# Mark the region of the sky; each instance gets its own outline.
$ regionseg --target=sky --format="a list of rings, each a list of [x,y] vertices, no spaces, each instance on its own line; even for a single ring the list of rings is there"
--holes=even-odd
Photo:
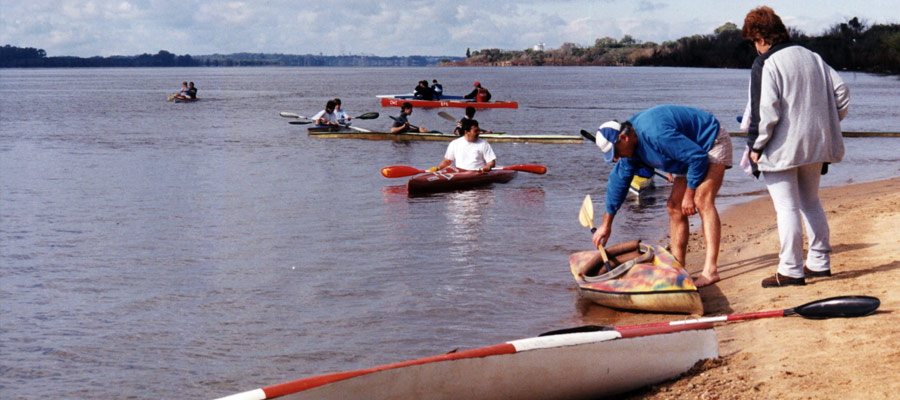
[[[0,0],[0,44],[44,49],[48,56],[99,56],[151,54],[164,50],[180,55],[230,54],[240,52],[298,54],[402,56],[464,56],[467,49],[476,50],[491,48],[522,50],[543,42],[548,50],[568,42],[590,47],[597,38],[610,37],[620,40],[625,34],[643,42],[662,42],[696,34],[707,34],[729,21],[740,27],[747,12],[760,5],[771,6],[787,25],[810,35],[818,35],[835,25],[856,17],[869,25],[900,23],[900,0],[751,0],[567,0],[547,1],[525,0],[417,0],[395,1],[373,0],[292,1],[282,0],[203,1],[197,0]]]

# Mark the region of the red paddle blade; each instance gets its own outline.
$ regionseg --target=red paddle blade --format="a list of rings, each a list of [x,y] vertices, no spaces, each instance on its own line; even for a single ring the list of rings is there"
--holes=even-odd
[[[381,171],[382,175],[387,178],[397,178],[411,176],[427,172],[423,170],[409,166],[398,165],[396,166],[392,166],[384,167]]]
[[[532,173],[537,174],[545,174],[548,169],[544,166],[540,165],[528,164],[520,164],[516,165],[504,167],[499,168],[501,169],[506,170],[513,170]]]

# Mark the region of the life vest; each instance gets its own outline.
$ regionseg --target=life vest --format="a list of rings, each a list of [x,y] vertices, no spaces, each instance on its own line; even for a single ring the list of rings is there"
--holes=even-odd
[[[485,88],[479,87],[476,96],[476,102],[486,102],[487,100],[488,92]]]

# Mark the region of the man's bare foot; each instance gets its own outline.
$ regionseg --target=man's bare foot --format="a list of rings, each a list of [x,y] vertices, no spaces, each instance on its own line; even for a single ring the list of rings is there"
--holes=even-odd
[[[709,277],[701,273],[698,277],[694,282],[695,286],[698,288],[704,287],[715,283],[720,281],[720,277],[716,274]]]

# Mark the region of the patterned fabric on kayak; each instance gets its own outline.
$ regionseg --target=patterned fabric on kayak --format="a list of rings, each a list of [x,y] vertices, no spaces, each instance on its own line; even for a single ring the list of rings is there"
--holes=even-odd
[[[592,290],[624,294],[637,293],[675,291],[696,291],[697,289],[688,273],[674,257],[674,256],[662,247],[655,245],[641,245],[650,249],[655,254],[651,263],[638,263],[620,277],[600,282],[585,282],[583,277],[575,276],[580,286]],[[594,258],[598,251],[585,251],[570,255],[570,264],[575,265],[581,265]]]

